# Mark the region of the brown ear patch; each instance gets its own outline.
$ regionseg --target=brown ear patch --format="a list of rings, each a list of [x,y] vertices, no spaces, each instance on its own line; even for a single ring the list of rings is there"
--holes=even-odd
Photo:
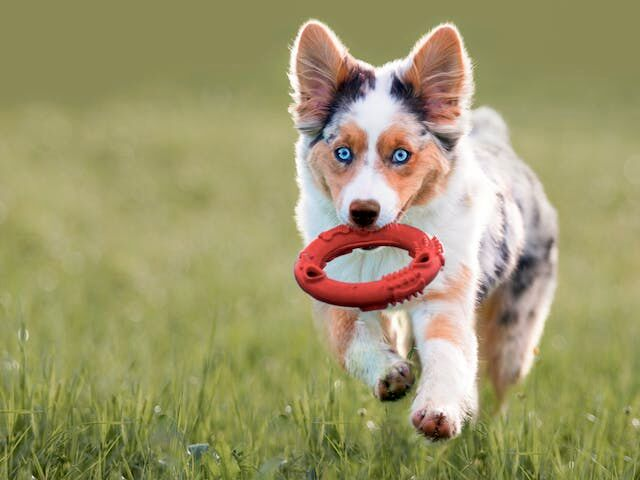
[[[294,47],[294,57],[292,61],[292,73],[297,86],[293,111],[297,124],[304,129],[315,125],[328,115],[328,111],[338,86],[345,80],[354,60],[348,55],[347,51],[334,34],[325,26],[317,22],[309,22],[303,26],[299,34]]]
[[[434,123],[452,123],[460,116],[462,108],[466,107],[471,87],[471,75],[468,59],[458,31],[452,25],[445,25],[437,28],[417,44],[411,56],[411,64],[403,76],[402,81],[411,86],[413,90],[421,99],[427,121]]]
[[[311,21],[302,27],[294,45],[291,66],[291,75],[294,88],[294,104],[291,109],[297,128],[306,133],[314,134],[320,130],[340,102],[341,97],[355,97],[361,94],[363,89],[374,81],[375,77],[373,71],[365,68],[354,59],[331,30],[319,22]]]

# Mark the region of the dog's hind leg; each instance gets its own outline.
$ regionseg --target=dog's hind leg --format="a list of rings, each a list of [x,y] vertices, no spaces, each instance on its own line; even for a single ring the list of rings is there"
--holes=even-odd
[[[330,347],[345,370],[371,387],[375,396],[384,401],[398,399],[405,395],[412,385],[414,380],[409,362],[400,356],[396,350],[390,345],[381,324],[382,319],[379,313],[362,313],[355,310],[330,306],[315,302],[316,317],[321,321],[326,332]]]
[[[478,324],[481,358],[486,364],[488,374],[493,384],[499,403],[503,402],[505,393],[509,386],[514,384],[526,376],[531,367],[552,301],[556,285],[557,267],[557,248],[554,236],[539,241],[535,247],[525,248],[511,277],[494,291],[479,307]]]

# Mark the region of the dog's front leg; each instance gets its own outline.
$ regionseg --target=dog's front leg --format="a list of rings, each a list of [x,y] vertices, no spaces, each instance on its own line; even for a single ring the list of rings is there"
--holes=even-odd
[[[342,367],[349,373],[362,381],[372,388],[374,395],[381,400],[393,400],[403,397],[412,385],[414,379],[409,363],[398,354],[385,340],[384,333],[380,324],[380,313],[364,313],[351,309],[345,309],[315,302],[314,307],[317,316],[322,323],[331,349]]]
[[[415,400],[412,405],[411,422],[417,430],[431,440],[439,440],[453,437],[459,434],[464,423],[477,410],[477,392],[476,379],[478,362],[477,357],[477,341],[474,328],[474,292],[472,288],[473,283],[469,270],[463,267],[455,276],[445,277],[438,287],[426,292],[425,302],[417,304],[411,311],[415,340],[422,366],[422,372]]]

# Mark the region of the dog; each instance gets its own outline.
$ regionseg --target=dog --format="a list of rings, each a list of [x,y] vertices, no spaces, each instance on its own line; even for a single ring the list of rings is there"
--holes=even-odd
[[[299,137],[295,149],[299,198],[296,208],[296,223],[306,245],[323,231],[343,223],[359,229],[375,230],[393,222],[406,223],[438,237],[445,249],[446,265],[418,299],[389,310],[371,313],[314,302],[313,311],[327,337],[329,347],[345,370],[368,385],[382,402],[403,397],[414,384],[413,361],[406,358],[416,349],[421,371],[409,418],[416,431],[432,441],[454,438],[478,410],[477,377],[481,358],[501,405],[507,388],[524,377],[531,367],[555,291],[557,272],[557,214],[532,170],[513,152],[506,124],[498,113],[489,108],[470,109],[474,86],[471,62],[458,29],[452,24],[441,24],[419,40],[406,58],[375,67],[353,57],[330,28],[315,19],[302,25],[292,46],[289,72],[293,102],[290,109]],[[410,260],[406,252],[386,246],[371,250],[359,250],[330,262],[325,269],[330,277],[347,282],[371,281],[406,265]]]

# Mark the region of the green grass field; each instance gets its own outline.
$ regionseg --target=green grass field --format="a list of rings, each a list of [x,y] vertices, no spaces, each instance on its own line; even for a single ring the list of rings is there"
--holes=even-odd
[[[81,113],[43,107],[21,109],[2,119],[1,163],[0,318],[2,323],[0,413],[0,476],[7,478],[140,478],[277,477],[294,478],[418,478],[439,475],[457,478],[639,478],[640,469],[640,382],[639,329],[639,216],[638,167],[633,153],[640,145],[616,125],[594,137],[595,118],[546,111],[534,117],[511,117],[515,143],[543,178],[562,218],[562,267],[558,295],[534,372],[512,396],[508,415],[494,417],[492,399],[485,388],[482,418],[458,439],[444,446],[426,447],[408,425],[408,400],[380,405],[363,386],[343,375],[328,356],[313,329],[308,300],[292,281],[291,266],[300,244],[291,218],[295,194],[291,148],[294,135],[284,112],[261,111],[215,99],[183,99],[113,103]],[[186,448],[199,442],[210,445],[197,462]],[[553,129],[537,120],[553,114]]]
[[[328,355],[312,324],[309,300],[296,286],[290,269],[301,244],[292,219],[296,195],[292,147],[295,135],[286,112],[286,43],[302,18],[323,13],[298,11],[279,23],[266,51],[271,53],[245,78],[240,67],[218,80],[221,88],[176,88],[111,94],[77,106],[64,101],[18,101],[0,112],[0,479],[318,478],[373,479],[640,478],[640,170],[639,103],[632,69],[607,81],[606,62],[569,75],[554,59],[535,78],[524,61],[494,50],[496,37],[471,29],[470,50],[478,63],[478,102],[495,104],[506,116],[516,148],[538,173],[561,217],[560,285],[536,363],[527,381],[512,392],[507,413],[495,416],[493,395],[483,381],[481,416],[457,440],[431,447],[414,434],[408,420],[409,398],[390,404],[378,404],[367,388],[343,374]],[[434,20],[413,20],[401,37],[376,56],[399,56],[426,27],[448,17],[441,7]],[[258,71],[275,57],[262,92]],[[354,52],[366,54],[365,39],[381,42],[373,29]],[[523,38],[534,37],[525,21]],[[345,38],[356,40],[365,27]]]

